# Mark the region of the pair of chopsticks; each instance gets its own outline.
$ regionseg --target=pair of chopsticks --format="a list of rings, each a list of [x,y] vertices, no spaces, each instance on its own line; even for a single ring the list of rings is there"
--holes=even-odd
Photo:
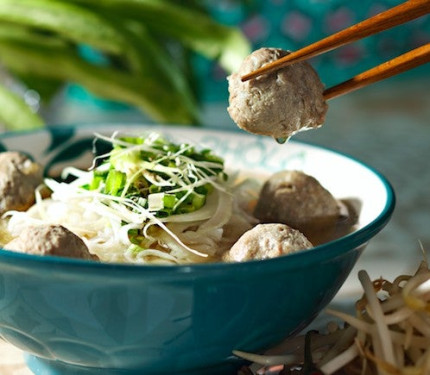
[[[325,38],[299,50],[291,53],[248,74],[241,77],[242,81],[246,81],[267,73],[273,72],[290,64],[308,59],[347,44],[407,22],[430,13],[430,0],[410,0],[397,6]],[[428,43],[375,67],[333,87],[329,88],[324,91],[324,98],[328,100],[350,92],[379,81],[393,76],[414,68],[420,65],[430,62],[430,43]]]

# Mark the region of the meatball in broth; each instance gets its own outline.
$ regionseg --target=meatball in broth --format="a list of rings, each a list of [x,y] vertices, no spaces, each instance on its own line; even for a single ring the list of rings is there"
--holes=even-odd
[[[291,170],[293,171],[282,171],[274,174],[264,184],[254,211],[254,215],[263,223],[281,223],[286,224],[300,231],[315,245],[325,242],[333,238],[337,223],[340,216],[340,208],[338,202],[327,189],[322,186],[317,179],[300,171]]]
[[[235,123],[242,129],[251,133],[268,136],[278,139],[287,139],[299,131],[319,127],[325,122],[325,116],[328,107],[323,96],[324,87],[314,69],[307,62],[298,62],[280,69],[272,73],[264,74],[254,79],[242,82],[240,77],[255,70],[288,54],[288,51],[272,48],[261,48],[245,58],[238,71],[228,77],[230,94],[228,112]]]
[[[24,155],[18,152],[9,151],[0,153],[0,215],[10,210],[23,211],[27,210],[34,202],[35,198],[35,190],[43,181],[43,169],[39,164],[34,162]]]
[[[252,260],[260,260],[278,257],[284,255],[303,250],[309,249],[313,247],[312,243],[300,232],[284,224],[259,224],[250,230],[244,233],[228,252],[224,253],[224,260],[228,262],[240,262]]]
[[[4,246],[5,249],[20,252],[37,255],[46,255],[93,260],[97,260],[97,257],[91,254],[82,239],[63,226],[59,225],[42,225],[40,226],[30,226],[21,231],[20,235],[12,240]]]

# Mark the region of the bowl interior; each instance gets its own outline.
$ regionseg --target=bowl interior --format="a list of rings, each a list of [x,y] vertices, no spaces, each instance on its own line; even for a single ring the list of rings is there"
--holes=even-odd
[[[135,133],[146,131],[156,131],[161,132],[176,142],[184,141],[210,148],[226,159],[226,166],[234,170],[244,170],[256,175],[266,175],[284,169],[297,169],[313,176],[337,198],[356,198],[362,203],[360,215],[359,228],[367,226],[393,206],[394,194],[388,181],[372,168],[351,157],[321,147],[292,140],[282,145],[267,137],[258,137],[244,133],[169,126],[159,126],[104,124],[102,125],[83,125],[76,127],[62,126],[40,131],[17,133],[6,133],[0,137],[0,150],[21,150],[30,155],[36,160],[46,166],[46,174],[58,176],[63,168],[72,164],[83,167],[88,167],[92,159],[92,146],[95,132],[109,135],[118,130]]]

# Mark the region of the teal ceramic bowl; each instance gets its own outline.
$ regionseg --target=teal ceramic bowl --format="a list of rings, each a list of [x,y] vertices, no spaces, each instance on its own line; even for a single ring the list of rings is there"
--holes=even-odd
[[[388,221],[394,207],[394,193],[388,181],[376,171],[353,158],[311,145],[292,141],[280,146],[270,139],[234,132],[229,133],[195,128],[155,127],[174,139],[201,143],[215,150],[224,157],[230,166],[251,170],[257,173],[268,173],[287,168],[301,169],[317,178],[338,198],[351,197],[362,201],[359,228],[351,234],[308,251],[274,259],[233,264],[208,264],[177,266],[138,266],[102,263],[53,257],[40,257],[0,250],[0,334],[3,339],[25,351],[30,369],[39,375],[225,374],[234,374],[241,362],[231,354],[233,350],[260,351],[301,330],[328,304],[342,285],[368,241],[380,231]],[[110,134],[119,128],[134,131],[149,129],[144,125],[124,126],[115,125],[60,127],[25,133],[7,133],[0,135],[0,147],[4,150],[23,150],[45,165],[47,174],[55,174],[65,166],[71,164],[81,166],[84,160],[89,160],[94,132]]]

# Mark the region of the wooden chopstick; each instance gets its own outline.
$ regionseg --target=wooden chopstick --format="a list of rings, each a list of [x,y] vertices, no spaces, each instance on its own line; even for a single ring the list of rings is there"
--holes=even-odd
[[[323,53],[337,48],[341,46],[361,39],[404,23],[430,13],[430,0],[410,0],[352,26],[301,49],[296,51],[241,77],[243,82],[256,77],[262,74],[272,72],[294,62],[302,61]]]
[[[414,68],[420,65],[430,62],[430,43],[429,43],[406,53],[384,63],[362,73],[346,81],[325,90],[323,94],[325,100],[331,99],[350,92],[379,81],[393,76]]]

